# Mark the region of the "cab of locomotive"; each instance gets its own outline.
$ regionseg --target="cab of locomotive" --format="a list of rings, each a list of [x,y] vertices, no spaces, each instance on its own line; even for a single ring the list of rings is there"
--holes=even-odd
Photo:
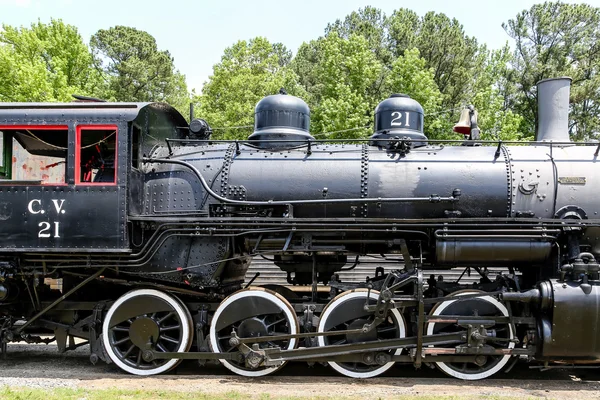
[[[136,188],[140,186],[137,172],[141,168],[142,154],[164,137],[178,137],[180,127],[187,125],[185,119],[170,106],[144,103],[103,103],[75,102],[71,103],[4,103],[0,109],[0,218],[2,225],[0,232],[0,251],[56,251],[129,252],[129,234],[127,228],[127,213],[135,210],[138,203]]]

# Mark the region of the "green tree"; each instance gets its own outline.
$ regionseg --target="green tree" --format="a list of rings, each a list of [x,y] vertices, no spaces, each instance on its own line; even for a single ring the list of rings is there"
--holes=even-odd
[[[302,84],[310,83],[305,88],[309,92],[308,101],[312,111],[311,131],[321,137],[320,134],[337,131],[328,138],[341,138],[364,137],[371,128],[373,110],[380,98],[372,95],[371,88],[382,84],[382,63],[374,56],[365,37],[354,34],[345,40],[333,30],[329,35],[302,45],[294,62],[294,67],[310,65],[311,72],[308,79],[301,80]],[[307,54],[310,58],[303,58]]]
[[[533,140],[521,128],[524,120],[522,116],[512,110],[506,108],[503,92],[505,78],[510,71],[508,66],[512,58],[509,46],[505,45],[501,50],[488,51],[485,47],[480,48],[478,73],[474,78],[474,88],[471,96],[466,100],[471,104],[473,104],[478,112],[478,121],[482,134],[482,139],[490,140],[501,139],[506,141],[525,140]]]
[[[198,104],[199,114],[215,127],[215,137],[221,139],[245,139],[251,132],[254,119],[254,109],[257,102],[265,96],[278,93],[280,88],[285,88],[290,94],[305,97],[294,73],[288,66],[291,58],[291,52],[279,43],[272,44],[266,38],[258,37],[247,41],[241,40],[225,50],[220,62],[213,67],[213,73],[204,85],[201,95],[196,97],[194,101]],[[248,128],[221,129],[220,128],[244,126]]]
[[[385,14],[379,9],[368,5],[367,7],[354,11],[348,15],[342,20],[338,19],[333,23],[328,24],[325,30],[326,36],[334,32],[340,37],[344,39],[348,39],[353,35],[358,35],[364,37],[368,43],[368,47],[372,50],[379,61],[384,65],[390,65],[393,61],[390,47]]]
[[[442,100],[442,95],[435,82],[432,70],[426,67],[426,61],[421,57],[417,48],[405,50],[404,55],[397,58],[392,67],[391,74],[388,75],[388,81],[386,86],[393,92],[406,94],[420,103],[426,112],[424,130],[428,137],[434,139],[439,139],[444,138],[444,133],[443,128],[448,128],[443,124],[442,115],[439,113]]]
[[[468,104],[473,104],[478,111],[480,127],[484,138],[501,138],[505,140],[514,140],[522,138],[518,131],[523,120],[521,116],[507,109],[504,99],[505,77],[508,72],[508,65],[512,57],[507,46],[498,51],[489,51],[485,45],[479,45],[476,39],[467,35],[458,20],[448,18],[445,14],[430,12],[420,18],[411,10],[399,9],[386,19],[387,30],[390,37],[389,42],[392,53],[399,57],[412,47],[416,47],[424,61],[424,68],[430,69],[437,87],[441,93],[440,111],[428,104],[423,104],[426,114],[426,133],[433,138],[458,138],[452,131],[453,124],[458,120],[459,110]]]
[[[431,12],[420,18],[413,10],[402,8],[387,16],[378,8],[366,7],[348,15],[343,19],[327,26],[326,37],[334,34],[347,40],[353,35],[362,36],[366,41],[369,49],[381,65],[380,79],[373,80],[364,93],[371,104],[376,104],[392,92],[406,92],[421,101],[427,116],[425,125],[426,133],[434,138],[457,138],[452,132],[452,125],[458,118],[460,109],[466,105],[473,103],[480,108],[480,121],[488,133],[497,136],[502,129],[498,124],[506,118],[510,120],[510,127],[515,125],[503,99],[504,87],[500,87],[505,69],[500,68],[510,55],[504,52],[502,59],[494,59],[495,53],[488,51],[486,47],[478,44],[476,39],[467,35],[458,20],[449,18],[443,14]],[[293,64],[301,82],[311,96],[319,92],[321,83],[315,66],[322,62],[323,53],[316,41],[301,46]],[[517,135],[513,130],[509,135],[506,130],[501,136]],[[414,74],[417,78],[412,78],[409,74]],[[478,95],[479,89],[484,92]]]
[[[413,48],[417,48],[418,44],[417,41],[422,22],[420,17],[413,10],[403,8],[394,11],[390,16],[385,18],[385,28],[388,34],[388,38],[387,42],[391,53],[396,57],[403,55],[405,51]]]
[[[30,28],[17,28],[4,24],[0,36],[0,101],[70,101],[72,94],[96,96],[101,88],[101,82],[98,74],[93,67],[92,55],[74,26],[65,24],[60,20],[53,19],[47,24],[39,22],[32,24]]]
[[[154,37],[147,32],[124,26],[117,26],[106,30],[100,30],[92,36],[90,43],[95,59],[97,68],[101,71],[106,81],[107,87],[104,97],[116,101],[154,101],[167,102],[182,111],[186,110],[189,99],[185,77],[175,69],[174,61],[169,52],[165,50],[159,50]]]
[[[417,31],[419,35],[414,39],[416,47],[420,50],[421,57],[425,59],[427,67],[433,69],[434,79],[443,96],[443,106],[447,108],[457,107],[463,102],[473,88],[473,78],[477,64],[478,54],[480,49],[476,39],[465,34],[463,27],[456,19],[452,19],[441,13],[428,12],[421,20]],[[398,39],[394,38],[394,43],[411,43],[405,35]],[[394,50],[397,55],[406,50],[397,46]],[[390,22],[399,17],[399,13],[394,13],[390,18]],[[408,16],[402,16],[401,20],[411,19],[410,12]]]
[[[600,51],[600,9],[586,4],[568,4],[557,2],[544,2],[523,11],[502,26],[515,43],[513,69],[507,77],[512,85],[506,96],[509,105],[519,111],[529,123],[522,124],[528,135],[533,136],[537,122],[537,96],[536,83],[542,79],[566,75],[573,77],[571,97],[570,132],[574,139],[582,139],[595,136],[600,129]]]

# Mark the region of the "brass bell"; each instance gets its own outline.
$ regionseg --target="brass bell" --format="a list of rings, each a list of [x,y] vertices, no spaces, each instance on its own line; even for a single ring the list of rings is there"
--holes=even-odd
[[[480,135],[480,130],[478,126],[477,119],[477,112],[474,107],[475,106],[470,105],[461,111],[461,115],[458,123],[454,126],[453,131],[459,133],[463,134],[468,140],[478,140]]]
[[[457,124],[454,125],[453,130],[455,132],[460,133],[464,135],[470,135],[471,131],[471,110],[468,108],[464,108],[461,112],[460,118]]]

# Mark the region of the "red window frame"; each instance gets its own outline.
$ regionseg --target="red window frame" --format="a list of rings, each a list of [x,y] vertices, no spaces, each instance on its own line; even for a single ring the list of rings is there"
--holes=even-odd
[[[75,185],[94,186],[117,186],[118,158],[118,129],[117,125],[79,125],[76,127],[75,150]],[[114,167],[115,173],[113,182],[81,182],[81,165],[80,167],[81,157],[81,133],[86,130],[115,130],[115,156]]]
[[[68,136],[68,132],[69,128],[68,125],[0,125],[0,131],[5,130],[33,129],[38,130],[66,130]],[[61,183],[46,183],[42,182],[39,186],[68,186],[67,180],[68,168],[65,168],[65,182]],[[67,158],[65,159],[68,167],[68,149],[67,152]],[[12,159],[8,162],[13,163]],[[12,146],[12,142],[8,145]],[[37,186],[32,184],[29,186]],[[20,183],[21,186],[25,184]]]

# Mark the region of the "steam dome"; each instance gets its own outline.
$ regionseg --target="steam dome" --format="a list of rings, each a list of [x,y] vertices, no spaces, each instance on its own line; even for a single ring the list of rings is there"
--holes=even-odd
[[[301,99],[294,96],[288,95],[282,90],[280,94],[267,96],[259,101],[255,108],[255,116],[254,133],[247,138],[252,141],[256,141],[255,146],[262,148],[286,148],[298,146],[304,144],[309,140],[315,140],[309,133],[310,121],[310,111],[308,105]],[[278,143],[277,140],[283,140]]]
[[[412,142],[412,147],[419,147],[427,144],[426,137],[423,132],[423,124],[424,112],[422,106],[415,100],[404,94],[392,94],[390,97],[379,103],[375,110],[375,132],[371,137],[371,144],[377,146],[387,147],[388,139],[395,138],[407,138],[418,141]]]

